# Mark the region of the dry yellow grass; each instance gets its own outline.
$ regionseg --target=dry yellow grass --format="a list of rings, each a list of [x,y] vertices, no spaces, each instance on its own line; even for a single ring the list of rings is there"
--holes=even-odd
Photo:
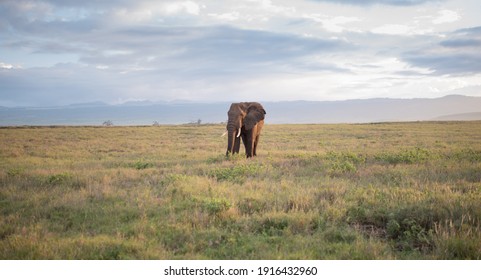
[[[223,125],[128,127],[29,127],[0,129],[0,259],[325,259],[479,259],[481,238],[481,122],[422,122],[417,123],[402,123],[319,125],[266,125],[260,140],[258,157],[248,160],[241,156],[225,159],[226,139],[220,137],[224,129]]]

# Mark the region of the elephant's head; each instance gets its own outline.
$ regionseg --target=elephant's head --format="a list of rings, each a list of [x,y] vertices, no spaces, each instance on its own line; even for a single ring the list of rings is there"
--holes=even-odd
[[[243,126],[245,130],[251,130],[259,121],[263,120],[266,113],[262,105],[256,102],[243,102],[241,103],[232,103],[228,113],[227,131],[228,135],[228,145],[226,155],[228,155],[231,153],[238,153],[240,145],[240,137]]]

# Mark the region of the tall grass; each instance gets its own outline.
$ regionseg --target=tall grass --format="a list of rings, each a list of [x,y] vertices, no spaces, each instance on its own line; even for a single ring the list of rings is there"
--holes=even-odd
[[[222,125],[192,126],[113,127],[29,127],[0,129],[0,259],[481,259],[481,122],[391,123],[353,125],[265,125],[257,158],[247,160],[242,156],[225,158],[226,139],[220,137],[223,131]]]

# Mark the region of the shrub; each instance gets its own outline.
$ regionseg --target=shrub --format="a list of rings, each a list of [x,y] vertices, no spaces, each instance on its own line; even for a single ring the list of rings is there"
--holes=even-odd
[[[34,182],[33,185],[38,184],[45,186],[55,187],[60,186],[68,187],[74,189],[78,189],[83,188],[86,186],[86,182],[71,174],[67,172],[62,173],[54,174],[47,176],[48,177],[42,179],[41,177],[36,179],[33,177],[29,179],[30,182]],[[35,182],[38,180],[40,182]]]
[[[357,170],[357,166],[365,162],[366,158],[364,156],[360,155],[350,152],[333,152],[328,152],[326,157],[328,161],[329,169],[329,175],[339,175],[351,173],[355,173]]]
[[[47,183],[51,185],[58,185],[67,181],[71,179],[72,176],[68,173],[59,173],[61,174],[56,174],[48,176],[46,180]]]
[[[7,175],[11,177],[18,177],[22,175],[23,173],[24,175],[24,169],[20,168],[12,168],[7,171]]]
[[[224,199],[214,198],[213,199],[209,199],[204,201],[201,208],[211,216],[217,216],[226,211],[231,207],[231,203]]]
[[[466,148],[454,154],[454,158],[458,160],[467,160],[473,163],[477,162],[481,162],[481,150],[475,150],[471,148]]]
[[[110,120],[106,120],[108,121],[104,121],[102,124],[103,126],[110,127],[114,125],[112,121]]]
[[[262,165],[258,164],[241,164],[243,165],[238,165],[228,168],[217,168],[209,172],[209,176],[216,178],[217,181],[229,181],[235,183],[243,183],[247,177],[252,177],[256,176],[261,173],[263,169],[264,169]]]
[[[334,175],[337,174],[353,173],[357,171],[357,169],[355,165],[351,162],[347,161],[344,161],[340,162],[333,162],[330,167],[330,174]]]
[[[375,157],[378,160],[386,162],[390,164],[394,164],[395,165],[404,163],[409,164],[421,163],[426,161],[432,157],[431,152],[422,148],[416,147],[412,149],[408,149],[395,153],[384,153]]]
[[[433,232],[430,228],[429,230],[420,225],[415,219],[405,219],[400,223],[399,234],[395,240],[397,244],[398,249],[407,250],[412,250],[419,249],[423,251],[430,251],[434,245],[433,236]]]
[[[272,217],[268,217],[256,222],[254,226],[255,228],[255,232],[258,233],[269,236],[275,236],[282,235],[284,231],[289,225],[289,221],[287,217],[288,216],[274,216]]]
[[[132,167],[138,170],[141,170],[154,167],[154,164],[149,162],[147,162],[141,159],[141,160],[136,161],[135,163],[131,164]]]

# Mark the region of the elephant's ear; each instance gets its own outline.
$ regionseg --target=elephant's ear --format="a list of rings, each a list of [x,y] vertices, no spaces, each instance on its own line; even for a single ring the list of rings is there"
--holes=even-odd
[[[245,129],[247,130],[251,130],[259,121],[264,120],[265,114],[266,114],[265,110],[261,107],[262,108],[258,108],[254,106],[248,107],[248,111],[244,121]]]

